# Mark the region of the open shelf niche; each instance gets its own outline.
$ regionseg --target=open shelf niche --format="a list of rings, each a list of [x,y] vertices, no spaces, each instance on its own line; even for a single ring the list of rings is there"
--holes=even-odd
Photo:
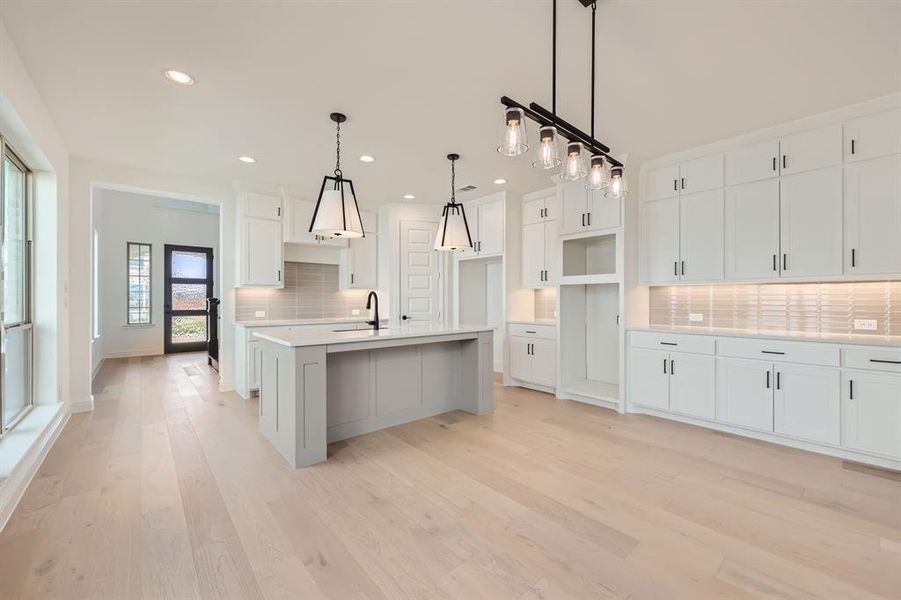
[[[617,272],[617,236],[615,232],[610,234],[572,239],[562,241],[562,277],[567,278],[593,276],[615,276]]]
[[[560,320],[560,396],[573,398],[618,409],[620,401],[621,343],[620,311],[621,301],[620,286],[617,282],[600,284],[566,285],[559,288],[558,300]]]
[[[503,371],[504,301],[505,303],[503,260],[500,256],[490,258],[462,260],[457,262],[458,275],[457,314],[457,324],[472,325],[485,325],[495,328],[494,339],[495,369]]]

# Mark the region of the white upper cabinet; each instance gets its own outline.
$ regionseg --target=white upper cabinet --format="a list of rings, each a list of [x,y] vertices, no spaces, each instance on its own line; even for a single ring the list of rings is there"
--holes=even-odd
[[[241,221],[241,278],[240,285],[253,286],[284,287],[283,270],[284,266],[282,234],[282,224],[278,221],[253,217],[243,217]]]
[[[901,273],[901,153],[847,165],[844,172],[844,215],[845,241],[844,264],[846,273],[866,275],[885,275]]]
[[[682,163],[679,168],[679,190],[680,194],[693,193],[724,187],[724,158],[722,154],[715,154],[695,159]]]
[[[315,208],[315,202],[298,198],[286,197],[285,240],[288,243],[318,245],[339,248],[348,248],[347,240],[322,236],[309,232]],[[363,217],[364,227],[370,227]]]
[[[725,153],[725,184],[731,186],[779,176],[779,140],[770,140],[746,146]]]
[[[523,230],[522,268],[523,286],[529,288],[556,287],[558,279],[558,270],[556,258],[557,246],[557,221],[547,221],[524,225]]]
[[[559,219],[559,212],[557,198],[557,193],[555,188],[529,194],[524,197],[522,207],[522,219],[524,225],[539,222]]]
[[[621,226],[621,200],[604,197],[604,191],[597,191],[586,189],[583,181],[570,182],[566,181],[559,184],[559,203],[561,207],[562,217],[559,224],[559,230],[562,235],[617,227]]]
[[[621,222],[621,200],[612,198],[604,197],[604,190],[587,190],[588,206],[587,229],[594,230],[611,228],[620,226]]]
[[[680,253],[679,276],[682,281],[716,281],[724,278],[724,191],[720,189],[683,195],[680,199]]]
[[[641,272],[643,281],[658,282],[670,282],[679,280],[679,197],[672,197],[642,203],[640,209],[642,256]]]
[[[361,219],[363,223],[365,233],[364,237],[347,239],[347,248],[342,250],[339,265],[339,284],[342,289],[374,289],[378,286],[377,275],[378,238],[376,233],[377,225],[377,218],[375,214],[361,211]]]
[[[495,201],[478,206],[478,254],[503,254],[504,234],[504,216],[503,201]]]
[[[840,166],[829,169],[813,171],[789,177],[784,177],[780,179],[781,199],[781,277],[806,277],[836,275],[842,275],[842,170]],[[735,227],[742,226],[740,220]]]
[[[780,171],[782,175],[791,174],[838,165],[842,164],[842,127],[840,123],[802,132],[784,137],[780,141]]]
[[[843,139],[844,157],[846,162],[860,161],[891,154],[901,153],[901,108],[899,108],[856,119],[845,123],[843,127]]]
[[[242,202],[242,215],[246,217],[252,217],[282,221],[282,197],[278,195],[265,194],[250,192],[244,192],[241,194]]]
[[[646,173],[644,184],[646,188],[645,198],[648,200],[655,200],[672,196],[678,195],[679,191],[679,165],[675,164],[653,170]]]
[[[780,218],[779,181],[774,179],[750,183],[727,188],[725,194],[725,211],[724,215],[725,227],[724,239],[725,247],[725,273],[727,279],[769,279],[779,277],[779,265],[780,237],[779,222]]]

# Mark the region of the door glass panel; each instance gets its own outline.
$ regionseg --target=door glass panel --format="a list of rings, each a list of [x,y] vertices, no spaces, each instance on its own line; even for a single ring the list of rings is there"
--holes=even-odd
[[[201,315],[199,316],[173,316],[171,327],[171,340],[173,344],[202,342],[207,340],[207,315]]]
[[[205,279],[207,276],[207,255],[203,253],[179,251],[173,251],[171,257],[172,264],[171,277],[177,279]]]
[[[24,309],[25,263],[24,257],[25,247],[25,173],[7,157],[3,160],[4,178],[3,201],[3,250],[2,254],[3,280],[3,321],[6,325],[23,322],[25,318]]]
[[[206,307],[207,284],[194,284],[172,283],[172,306],[173,310],[204,310]]]

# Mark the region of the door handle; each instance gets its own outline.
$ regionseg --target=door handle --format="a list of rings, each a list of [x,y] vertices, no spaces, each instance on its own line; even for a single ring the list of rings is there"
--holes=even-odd
[[[407,320],[411,318],[406,315],[402,315],[402,320]]]
[[[780,355],[785,355],[785,352],[779,351],[775,351],[763,350],[760,352],[765,354]]]

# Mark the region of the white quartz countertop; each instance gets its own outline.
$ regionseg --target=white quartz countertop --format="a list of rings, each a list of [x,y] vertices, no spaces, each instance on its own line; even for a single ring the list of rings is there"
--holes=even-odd
[[[717,337],[732,337],[782,341],[816,342],[838,344],[901,347],[901,336],[849,335],[823,334],[792,332],[760,332],[725,329],[703,329],[646,327],[630,327],[628,331],[670,334],[701,335]]]
[[[360,323],[365,323],[369,319],[363,316],[357,316],[346,318],[313,318],[301,319],[279,320],[262,320],[264,319],[236,321],[235,325],[249,328],[260,327],[291,326],[295,325],[299,326],[306,325],[333,324]]]
[[[515,324],[534,325],[549,325],[553,326],[557,324],[557,321],[554,319],[511,319],[506,322],[509,323]]]
[[[295,330],[289,331],[268,332],[264,331],[254,332],[253,336],[259,339],[290,347],[315,346],[359,342],[400,340],[412,338],[446,335],[476,333],[484,331],[491,331],[495,328],[484,326],[447,326],[427,324],[407,324],[397,327],[389,327],[376,330],[367,329],[348,331]]]

